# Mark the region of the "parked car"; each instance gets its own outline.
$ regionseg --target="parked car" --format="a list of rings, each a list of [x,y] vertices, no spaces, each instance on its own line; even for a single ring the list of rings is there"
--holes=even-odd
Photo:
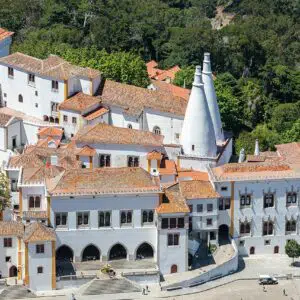
[[[277,278],[274,277],[269,275],[260,275],[259,278],[259,284],[264,285],[269,285],[278,284],[278,282]]]

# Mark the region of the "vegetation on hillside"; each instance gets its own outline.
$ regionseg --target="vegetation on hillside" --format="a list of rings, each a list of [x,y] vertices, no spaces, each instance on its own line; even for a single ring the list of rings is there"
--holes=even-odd
[[[253,152],[254,138],[259,138],[262,150],[273,149],[276,143],[299,140],[300,116],[299,112],[300,88],[300,2],[296,0],[124,0],[51,0],[43,1],[7,0],[0,5],[0,25],[16,32],[13,49],[44,58],[50,53],[59,54],[71,62],[100,69],[108,78],[144,87],[149,83],[143,61],[157,60],[161,69],[179,64],[183,69],[174,80],[177,85],[191,87],[194,66],[202,63],[204,52],[211,52],[213,68],[217,76],[216,85],[220,108],[225,129],[235,132],[237,151],[244,146],[248,152]],[[225,6],[224,12],[232,13],[236,16],[229,25],[219,30],[212,30],[211,21],[219,4]]]

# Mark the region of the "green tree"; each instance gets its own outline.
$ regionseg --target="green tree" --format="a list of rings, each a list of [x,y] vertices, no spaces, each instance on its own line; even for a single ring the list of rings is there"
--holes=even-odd
[[[283,138],[282,142],[286,143],[293,142],[299,142],[300,140],[300,119],[298,119],[289,130],[285,131],[283,134]]]
[[[4,209],[8,207],[10,203],[10,194],[9,181],[5,173],[1,171],[0,172],[0,221],[2,220],[2,216]]]
[[[293,263],[294,263],[294,259],[300,256],[300,247],[296,240],[292,240],[294,239],[287,241],[286,245],[285,246],[285,252],[289,257],[293,259]]]
[[[192,85],[194,77],[195,70],[194,66],[183,67],[180,71],[179,70],[176,74],[173,83],[174,84],[178,86],[183,87],[190,89],[192,88]]]
[[[296,103],[290,103],[280,104],[274,108],[270,122],[271,127],[279,133],[285,132],[287,130],[291,129],[295,121],[299,118],[300,114],[300,102]]]

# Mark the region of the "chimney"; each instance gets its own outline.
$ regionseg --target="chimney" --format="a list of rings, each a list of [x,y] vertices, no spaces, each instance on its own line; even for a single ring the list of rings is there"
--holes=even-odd
[[[205,93],[213,125],[215,133],[216,141],[219,142],[223,143],[224,141],[224,135],[222,125],[221,118],[217,101],[217,98],[214,86],[211,68],[210,53],[205,52],[204,55],[203,68],[202,75],[204,86]]]
[[[201,66],[197,66],[196,68],[193,85],[185,114],[182,130],[180,141],[184,152],[187,155],[205,157],[216,157],[217,149],[214,130],[207,102],[202,81]]]
[[[57,166],[58,164],[58,159],[57,155],[51,155],[50,160],[52,166]]]
[[[255,141],[255,149],[254,154],[255,156],[259,156],[260,154],[259,145],[259,141],[257,138]]]
[[[241,150],[240,150],[238,163],[240,163],[244,162],[245,158],[245,151],[243,147]]]

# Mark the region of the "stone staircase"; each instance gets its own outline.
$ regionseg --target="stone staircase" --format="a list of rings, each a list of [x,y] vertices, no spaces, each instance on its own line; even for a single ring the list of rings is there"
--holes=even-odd
[[[115,278],[113,279],[97,279],[93,280],[91,284],[86,288],[82,295],[90,295],[107,294],[128,293],[141,292],[141,289],[134,285],[129,281],[125,279],[121,278]]]
[[[0,295],[0,300],[9,299],[22,299],[29,298],[33,298],[37,297],[26,288],[26,287],[18,285],[13,285],[15,286],[10,286],[6,287],[2,293]]]

